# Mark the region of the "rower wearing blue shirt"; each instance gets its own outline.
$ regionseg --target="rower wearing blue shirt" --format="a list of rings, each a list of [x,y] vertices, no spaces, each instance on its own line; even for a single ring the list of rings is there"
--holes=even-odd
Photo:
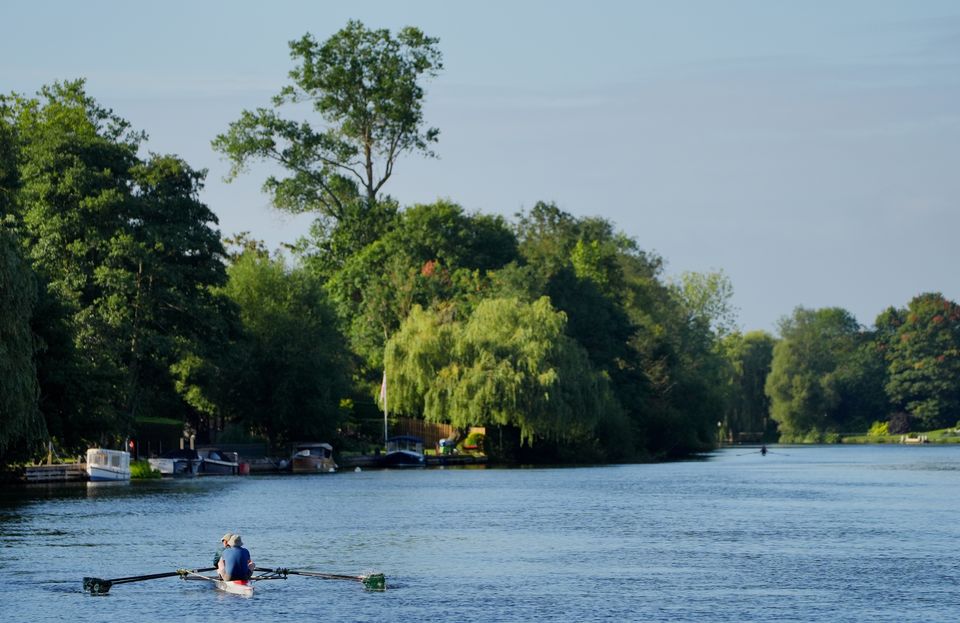
[[[234,533],[231,537],[228,543],[229,547],[223,551],[218,566],[218,572],[223,580],[247,580],[251,575],[256,566],[251,559],[249,551],[242,546],[242,540],[240,535]]]

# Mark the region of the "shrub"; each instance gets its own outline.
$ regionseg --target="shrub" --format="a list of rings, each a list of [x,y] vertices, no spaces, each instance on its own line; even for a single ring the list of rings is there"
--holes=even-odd
[[[151,468],[148,461],[144,460],[137,461],[132,461],[130,465],[131,473],[131,478],[136,479],[148,479],[161,478],[160,472]]]
[[[904,434],[911,431],[911,417],[908,413],[902,412],[898,412],[890,415],[888,422],[888,434],[895,435]]]
[[[889,435],[889,423],[885,422],[875,421],[872,425],[867,433],[869,437],[883,437]]]

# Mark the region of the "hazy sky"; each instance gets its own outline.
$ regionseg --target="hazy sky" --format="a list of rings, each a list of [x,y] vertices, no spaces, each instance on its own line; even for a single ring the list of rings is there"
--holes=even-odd
[[[724,270],[732,281],[742,328],[775,330],[776,321],[797,307],[845,307],[867,326],[887,306],[903,307],[914,295],[931,290],[960,300],[960,46],[960,4],[950,1],[819,1],[497,2],[301,1],[243,2],[9,1],[0,4],[0,90],[31,94],[53,80],[86,77],[90,95],[150,135],[149,151],[177,154],[210,172],[202,199],[218,214],[224,235],[247,230],[273,248],[306,232],[308,219],[282,216],[259,191],[265,167],[225,185],[226,166],[209,144],[244,109],[267,105],[292,69],[287,42],[311,31],[321,41],[355,18],[372,27],[416,26],[439,39],[446,70],[427,86],[426,120],[441,130],[438,159],[404,158],[385,190],[405,205],[450,198],[466,209],[510,216],[544,199],[577,216],[603,215],[646,249],[664,256],[668,277],[687,271]]]

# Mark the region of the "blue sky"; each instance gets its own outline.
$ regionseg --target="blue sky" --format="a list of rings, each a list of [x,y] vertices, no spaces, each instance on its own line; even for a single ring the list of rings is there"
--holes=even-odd
[[[210,172],[203,198],[218,215],[224,235],[247,230],[273,248],[306,232],[308,219],[279,215],[258,190],[267,168],[257,168],[229,185],[221,180],[228,167],[210,148],[210,140],[244,109],[268,104],[291,67],[286,43],[309,31],[322,40],[355,18],[374,28],[414,25],[439,38],[446,69],[428,85],[426,119],[441,130],[437,160],[406,157],[385,189],[405,205],[449,198],[471,211],[512,215],[542,199],[578,216],[601,215],[666,261],[666,275],[723,269],[731,279],[742,328],[775,331],[777,320],[797,307],[845,307],[867,326],[887,305],[902,307],[916,294],[932,290],[960,300],[960,172],[960,5],[954,2],[813,1],[499,2],[472,3],[363,1],[181,2],[7,0],[0,8],[0,90],[32,93],[53,80],[86,77],[90,94],[150,135],[149,150],[177,154]]]

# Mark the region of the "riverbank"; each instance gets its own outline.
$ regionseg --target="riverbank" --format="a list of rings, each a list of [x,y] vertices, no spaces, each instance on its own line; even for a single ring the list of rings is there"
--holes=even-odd
[[[960,427],[936,430],[892,435],[841,435],[839,443],[846,444],[904,444],[911,445],[934,444],[955,444],[960,443]]]

